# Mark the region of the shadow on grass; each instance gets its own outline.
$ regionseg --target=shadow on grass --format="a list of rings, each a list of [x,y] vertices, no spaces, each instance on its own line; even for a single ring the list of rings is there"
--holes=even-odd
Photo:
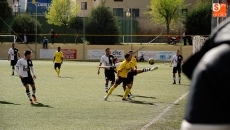
[[[19,105],[21,104],[17,104],[9,102],[4,101],[0,101],[0,104],[4,104],[15,105]]]
[[[61,77],[61,76],[58,78],[66,78],[73,79],[73,77]]]
[[[41,107],[54,108],[54,107],[49,106],[51,105],[45,105],[41,103],[37,102],[36,104],[32,104],[33,107]]]
[[[158,99],[155,97],[151,97],[138,95],[132,95],[131,98],[139,97],[141,98],[145,98],[154,99]],[[115,96],[122,97],[123,97],[123,95],[117,95]]]
[[[131,103],[132,103],[146,105],[155,105],[155,104],[151,102],[141,101],[133,100],[128,101]]]

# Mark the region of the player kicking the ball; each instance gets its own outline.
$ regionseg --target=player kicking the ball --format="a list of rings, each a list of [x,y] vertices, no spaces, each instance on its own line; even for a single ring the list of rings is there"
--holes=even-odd
[[[113,91],[120,83],[124,83],[127,84],[128,88],[131,88],[131,84],[129,80],[127,79],[127,75],[130,70],[132,71],[134,70],[133,66],[130,61],[131,61],[132,55],[131,56],[128,52],[125,56],[125,61],[123,61],[120,65],[117,70],[117,78],[114,85],[109,89],[108,94],[106,94],[106,96],[104,98],[105,101],[107,101],[107,99],[109,96],[110,95],[111,95]],[[126,89],[126,90],[123,96],[122,100],[126,100],[127,95],[130,93],[130,89]]]
[[[114,59],[113,63],[114,61],[114,66],[100,66],[97,68],[113,68],[117,73],[117,70],[122,62],[118,62],[120,61],[116,58],[114,58]],[[135,75],[145,72],[153,71],[159,68],[157,67],[151,67],[153,68],[148,68],[138,69],[134,69],[134,71]],[[123,88],[125,92],[126,88],[126,86],[128,85],[123,83]],[[127,76],[127,79],[130,81],[133,79],[129,77],[129,73]],[[129,62],[133,65],[131,62],[131,61]]]
[[[19,59],[16,65],[16,71],[19,76],[20,77],[22,82],[26,89],[26,93],[29,99],[31,104],[33,104],[33,101],[34,99],[34,102],[37,102],[36,95],[35,97],[36,90],[35,86],[34,79],[36,79],[36,76],[34,72],[33,65],[33,64],[30,58],[31,58],[31,51],[26,50],[24,54],[24,58]],[[33,95],[32,93],[33,100],[31,98],[29,87],[29,84],[32,88],[32,89]],[[33,74],[33,77],[30,72],[30,70]]]
[[[60,76],[60,73],[61,65],[63,62],[63,58],[64,56],[62,52],[61,53],[61,49],[62,48],[58,47],[58,52],[57,50],[54,54],[54,58],[53,62],[54,64],[54,68],[56,72],[58,77]]]

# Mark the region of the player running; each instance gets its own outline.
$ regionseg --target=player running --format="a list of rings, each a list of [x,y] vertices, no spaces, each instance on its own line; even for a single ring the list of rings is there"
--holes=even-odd
[[[106,83],[105,84],[105,88],[107,94],[108,92],[108,88],[109,90],[108,85],[110,80],[111,82],[110,87],[114,85],[115,79],[114,69],[110,68],[105,68],[104,72],[105,76]],[[113,62],[114,56],[112,55],[111,54],[110,48],[106,48],[105,53],[106,54],[101,57],[99,66],[100,66],[103,64],[105,66],[112,66],[113,64]],[[100,67],[98,69],[98,76],[100,73]]]
[[[58,47],[58,49],[54,54],[54,58],[53,62],[54,64],[54,68],[56,72],[58,77],[60,77],[60,73],[61,65],[63,62],[64,55],[63,54],[60,47]]]
[[[31,51],[26,50],[24,54],[24,58],[19,59],[16,65],[16,71],[26,89],[26,93],[29,99],[31,104],[33,104],[33,101],[34,99],[34,102],[37,102],[36,95],[35,97],[36,90],[35,86],[34,79],[36,79],[36,76],[34,71],[33,64],[31,60]],[[33,100],[31,98],[29,87],[29,84],[32,88],[32,89],[33,95],[32,93]],[[33,74],[33,77],[30,72],[30,70]]]
[[[180,55],[180,51],[178,49],[177,52],[174,56],[173,54],[173,56],[170,67],[172,67],[172,64],[174,64],[173,67],[173,84],[176,84],[176,73],[178,72],[179,85],[180,83],[181,85],[181,66],[183,62],[183,57],[184,56]]]
[[[20,57],[20,56],[19,52],[17,48],[15,48],[15,44],[13,42],[12,46],[13,47],[9,49],[8,54],[8,62],[10,58],[11,62],[12,63],[10,63],[12,67],[12,75],[14,75],[15,66],[17,62]]]

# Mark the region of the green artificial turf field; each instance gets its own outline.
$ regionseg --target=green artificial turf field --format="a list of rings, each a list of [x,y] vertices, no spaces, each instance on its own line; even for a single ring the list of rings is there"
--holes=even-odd
[[[134,81],[134,85],[131,91],[133,95],[132,101],[126,102],[122,101],[123,90],[121,86],[117,87],[107,101],[102,100],[105,94],[105,83],[103,70],[102,69],[100,75],[97,75],[97,62],[83,62],[65,61],[61,70],[61,77],[57,77],[53,67],[52,61],[33,61],[34,67],[37,77],[35,81],[37,90],[36,95],[39,102],[31,106],[30,104],[24,88],[18,76],[11,76],[11,71],[10,62],[5,60],[0,60],[0,130],[76,130],[139,130],[149,123],[184,94],[188,92],[190,81],[184,76],[182,76],[182,85],[172,85],[172,68],[169,67],[169,64],[163,64],[159,63],[154,65],[159,66],[158,70],[141,74],[136,76]],[[154,123],[148,126],[148,130],[177,130],[180,128],[180,124],[183,118],[186,101],[186,97],[177,103]],[[138,63],[138,68],[153,67],[146,62],[144,63]]]

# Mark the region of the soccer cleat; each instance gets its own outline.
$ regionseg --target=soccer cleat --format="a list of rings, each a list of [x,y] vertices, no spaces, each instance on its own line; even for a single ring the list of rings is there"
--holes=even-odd
[[[32,95],[34,102],[37,102],[36,96],[34,95]]]
[[[30,104],[32,105],[33,104],[33,100],[31,98],[30,100]]]
[[[127,97],[127,100],[131,101],[132,100],[131,97]]]
[[[12,73],[12,77],[14,74],[15,73]]]
[[[130,101],[128,99],[124,98],[122,98],[122,101]]]
[[[158,69],[157,65],[156,67],[152,67],[150,70],[150,71],[157,70]]]
[[[172,83],[175,84],[176,84],[176,82]]]
[[[104,98],[104,101],[107,101],[108,98],[107,94]]]

